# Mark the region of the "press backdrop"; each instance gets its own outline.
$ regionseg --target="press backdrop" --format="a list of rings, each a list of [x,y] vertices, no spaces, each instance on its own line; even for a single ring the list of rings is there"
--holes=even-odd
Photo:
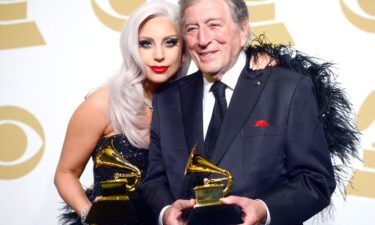
[[[62,201],[57,192],[53,183],[53,177],[60,153],[68,121],[74,110],[89,92],[118,72],[121,61],[119,46],[119,31],[127,18],[135,8],[145,1],[139,0],[48,0],[8,1],[0,0],[0,216],[0,224],[15,225],[49,225],[58,223],[57,218]],[[375,74],[374,66],[375,38],[375,0],[262,0],[252,1],[248,0],[248,4],[252,21],[251,28],[254,33],[265,32],[271,41],[292,44],[302,51],[335,63],[335,71],[339,74],[338,80],[345,89],[352,102],[356,112],[358,127],[363,134],[360,149],[361,161],[353,161],[354,172],[352,179],[353,186],[347,188],[348,195],[345,201],[338,192],[334,197],[334,215],[323,222],[319,216],[313,218],[308,224],[320,224],[339,225],[356,224],[371,225],[375,224],[375,125],[375,83],[372,78]],[[87,166],[81,181],[84,186],[89,186],[92,182],[92,163]]]

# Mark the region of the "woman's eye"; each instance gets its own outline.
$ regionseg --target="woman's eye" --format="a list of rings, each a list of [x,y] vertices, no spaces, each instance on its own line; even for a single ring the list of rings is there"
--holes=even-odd
[[[152,47],[152,43],[150,41],[146,40],[140,40],[139,43],[139,47],[143,48],[147,48],[145,49],[150,48]]]
[[[176,38],[169,38],[171,39],[167,39],[165,42],[165,45],[168,47],[173,47],[177,45],[178,43],[178,39]]]

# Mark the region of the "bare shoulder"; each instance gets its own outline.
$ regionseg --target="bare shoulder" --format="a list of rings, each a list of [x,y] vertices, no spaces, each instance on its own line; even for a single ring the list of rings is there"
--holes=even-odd
[[[101,110],[106,110],[108,109],[109,101],[109,88],[107,85],[99,87],[97,90],[96,90],[85,97],[85,101],[82,103],[88,105],[89,108],[93,107],[94,109]]]
[[[83,129],[87,132],[92,132],[94,129],[97,135],[101,134],[102,136],[109,124],[108,114],[109,106],[109,91],[107,85],[99,88],[95,91],[86,97],[86,98],[78,107],[74,113],[71,119],[71,124],[79,128]]]

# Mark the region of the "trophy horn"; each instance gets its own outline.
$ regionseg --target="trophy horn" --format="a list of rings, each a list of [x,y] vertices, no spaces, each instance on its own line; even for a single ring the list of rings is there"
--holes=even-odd
[[[197,146],[195,145],[192,150],[188,159],[187,165],[186,165],[184,174],[185,176],[191,173],[214,173],[224,175],[224,178],[212,179],[205,179],[205,183],[207,184],[212,183],[217,183],[222,181],[227,180],[227,184],[223,191],[225,196],[227,194],[231,191],[233,180],[232,176],[230,172],[217,166],[202,156],[201,154],[197,153]]]
[[[135,177],[135,179],[134,183],[130,185],[126,185],[127,188],[130,192],[135,190],[139,185],[141,181],[141,171],[134,165],[122,157],[122,155],[117,151],[113,145],[112,140],[108,140],[103,144],[103,148],[100,151],[96,157],[95,161],[96,163],[95,168],[102,166],[116,167],[119,168],[125,169],[130,171],[130,173],[126,173],[122,174],[118,173],[115,174],[115,182],[118,178],[122,178]]]

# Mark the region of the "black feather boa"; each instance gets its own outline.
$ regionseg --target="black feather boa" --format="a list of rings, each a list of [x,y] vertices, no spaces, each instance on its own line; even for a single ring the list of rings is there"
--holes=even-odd
[[[345,198],[345,187],[352,172],[351,163],[354,158],[358,158],[358,151],[360,135],[355,125],[355,114],[351,104],[344,90],[336,80],[336,76],[331,69],[333,64],[329,62],[320,62],[323,60],[309,56],[301,52],[290,46],[278,44],[278,45],[267,43],[265,36],[262,35],[254,39],[248,52],[256,59],[259,53],[267,53],[273,58],[277,60],[279,66],[295,71],[310,77],[314,84],[317,94],[320,119],[323,125],[333,163],[336,182],[336,186]]]

